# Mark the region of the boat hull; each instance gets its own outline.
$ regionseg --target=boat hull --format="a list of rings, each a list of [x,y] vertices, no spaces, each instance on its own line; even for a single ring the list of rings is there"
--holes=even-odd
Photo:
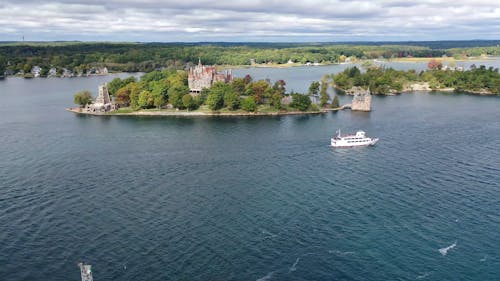
[[[349,148],[358,147],[373,146],[378,142],[378,138],[374,138],[369,141],[358,143],[344,143],[336,141],[333,139],[331,139],[331,146],[335,148]]]

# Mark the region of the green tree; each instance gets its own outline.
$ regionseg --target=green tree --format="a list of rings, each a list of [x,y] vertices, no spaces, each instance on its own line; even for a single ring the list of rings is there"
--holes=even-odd
[[[281,108],[281,105],[282,95],[278,93],[274,93],[271,97],[270,102],[271,100],[270,104],[272,107],[278,110],[282,109]]]
[[[325,82],[321,82],[320,91],[320,106],[323,107],[327,105],[329,100],[329,96],[327,92],[328,86],[329,85]]]
[[[74,97],[74,103],[78,105],[80,105],[80,107],[84,107],[86,105],[91,103],[93,99],[91,94],[90,91],[84,90],[86,91],[81,91],[75,94]]]
[[[47,77],[49,70],[50,69],[46,66],[45,66],[41,68],[40,75],[42,77]]]
[[[30,72],[32,68],[32,65],[27,63],[25,65],[24,63],[23,70],[25,74],[26,74]]]
[[[3,77],[6,70],[7,65],[6,60],[4,56],[0,55],[0,77]]]
[[[193,97],[189,94],[185,94],[182,98],[182,100],[183,106],[189,110],[195,109],[197,105]]]
[[[136,109],[140,108],[139,103],[139,96],[142,90],[138,83],[131,83],[126,86],[128,87],[130,92],[129,94],[130,102],[130,106],[135,109]]]
[[[216,110],[220,109],[224,105],[228,106],[231,110],[237,109],[239,105],[239,97],[232,86],[223,82],[217,82],[212,85],[206,102],[212,110]]]
[[[114,96],[117,91],[125,85],[122,84],[122,80],[119,78],[115,78],[110,82],[108,84],[108,91],[111,96]]]
[[[240,104],[240,99],[239,95],[236,92],[232,91],[228,91],[230,92],[226,92],[223,97],[224,102],[224,106],[231,110],[235,110],[239,108]]]
[[[231,85],[235,92],[239,95],[243,95],[245,91],[246,82],[245,81],[243,78],[235,78],[231,81]]]
[[[311,105],[311,98],[310,100],[309,96],[301,94],[292,94],[292,101],[290,104],[290,106],[297,109],[301,111],[306,111]]]
[[[317,95],[319,91],[320,83],[317,81],[313,81],[310,85],[308,90],[308,94],[313,96]]]
[[[224,103],[223,96],[221,93],[216,91],[216,92],[211,91],[207,98],[205,103],[208,105],[209,109],[214,110],[218,110],[223,107]]]
[[[152,108],[154,105],[154,97],[151,92],[147,90],[143,90],[139,95],[138,99],[138,103],[139,107],[144,108]]]
[[[208,88],[204,88],[200,91],[202,92],[197,96],[197,98],[199,105],[205,104],[205,102],[207,98],[210,93],[210,89]]]
[[[251,112],[252,112],[256,111],[257,107],[257,104],[254,97],[250,96],[242,100],[241,104],[241,108],[246,111]]]
[[[333,108],[339,108],[340,106],[340,104],[338,96],[336,95],[333,100],[331,106]]]
[[[153,93],[153,96],[154,102],[153,102],[155,107],[160,108],[165,105],[166,102],[164,96],[160,95],[154,95]]]
[[[182,98],[184,95],[189,93],[189,89],[187,86],[183,85],[176,84],[172,86],[171,86],[168,91],[168,100],[170,104],[172,104],[173,107],[178,108],[183,108]]]

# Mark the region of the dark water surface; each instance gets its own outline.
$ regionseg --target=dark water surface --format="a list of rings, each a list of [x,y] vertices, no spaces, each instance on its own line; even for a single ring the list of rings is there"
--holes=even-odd
[[[391,97],[374,97],[374,110],[370,113],[339,112],[324,115],[252,118],[148,118],[78,116],[63,110],[71,104],[74,91],[87,88],[95,91],[97,84],[114,77],[97,77],[85,79],[7,79],[0,82],[0,280],[79,280],[78,261],[83,260],[93,264],[95,280],[499,280],[500,274],[500,97],[415,93]],[[347,130],[361,129],[381,139],[376,147],[333,151],[329,146],[330,137],[338,127]]]

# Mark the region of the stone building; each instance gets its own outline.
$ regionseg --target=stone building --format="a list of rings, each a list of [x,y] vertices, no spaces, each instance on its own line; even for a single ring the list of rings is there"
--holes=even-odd
[[[85,110],[89,112],[108,112],[112,111],[116,109],[116,106],[112,101],[109,94],[107,83],[100,85],[99,86],[99,91],[98,95],[93,103],[90,104],[85,107]]]
[[[227,71],[221,73],[217,71],[215,66],[205,66],[201,64],[201,59],[196,67],[191,67],[188,72],[188,85],[191,93],[200,93],[203,88],[209,88],[216,82],[223,82],[227,83],[233,80],[233,76],[231,70]]]
[[[372,97],[370,93],[369,89],[365,91],[355,91],[351,106],[351,110],[356,111],[371,111],[371,103]]]

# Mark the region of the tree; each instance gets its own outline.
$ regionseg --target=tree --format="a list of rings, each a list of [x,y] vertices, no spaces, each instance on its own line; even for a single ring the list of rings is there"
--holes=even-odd
[[[176,84],[172,86],[171,86],[168,91],[168,100],[171,105],[176,108],[181,108],[183,107],[182,98],[185,94],[189,93],[189,89],[187,86],[183,85]]]
[[[47,77],[49,70],[50,69],[46,66],[45,66],[41,68],[40,75],[42,77]]]
[[[223,107],[224,104],[223,95],[218,92],[213,92],[211,91],[207,98],[205,103],[208,105],[209,109],[214,110],[218,110]]]
[[[115,103],[119,104],[121,106],[128,106],[130,103],[130,88],[128,87],[123,87],[116,91],[114,97],[115,95]]]
[[[23,70],[25,74],[26,74],[30,72],[31,72],[32,67],[31,64],[26,63],[25,65],[24,63]]]
[[[351,68],[349,68],[347,69],[349,78],[354,78],[360,75],[361,73],[359,69],[355,66]]]
[[[129,96],[130,100],[130,104],[132,108],[137,109],[140,107],[139,104],[139,96],[142,90],[138,83],[130,83],[130,84],[126,86],[128,87],[130,92]]]
[[[321,82],[320,99],[320,106],[322,107],[326,106],[329,100],[329,96],[327,92],[328,86],[329,85],[325,82]]]
[[[273,91],[281,95],[285,94],[286,88],[285,89],[286,83],[283,79],[276,81],[273,86]]]
[[[243,78],[235,78],[231,81],[231,85],[235,92],[239,95],[243,95],[245,91],[246,82],[245,81]]]
[[[271,101],[270,105],[274,108],[278,110],[281,109],[281,103],[282,95],[276,92],[271,97]]]
[[[139,95],[138,102],[139,107],[144,108],[150,108],[154,106],[154,98],[151,92],[147,90],[143,90]]]
[[[125,85],[122,84],[122,80],[119,78],[115,78],[110,82],[108,84],[108,91],[111,96],[114,96],[117,91]]]
[[[86,91],[81,91],[75,94],[74,97],[74,103],[80,105],[80,107],[84,107],[86,105],[91,103],[93,99],[91,94],[90,91],[84,90]]]
[[[238,94],[233,91],[229,91],[231,92],[226,92],[223,97],[224,101],[224,106],[230,109],[231,110],[235,110],[239,108],[240,104],[240,98]]]
[[[260,81],[253,82],[248,85],[248,88],[246,94],[254,96],[257,103],[260,104],[264,102],[264,96],[266,92],[270,86],[268,82],[264,80],[258,80]]]
[[[314,81],[310,84],[308,92],[309,95],[313,95],[313,96],[317,95],[319,91],[320,83],[318,81]]]
[[[309,97],[309,96],[301,94],[292,94],[292,101],[290,104],[290,106],[297,109],[301,111],[306,111],[312,103],[310,98]]]
[[[164,105],[165,105],[166,102],[164,96],[160,95],[154,95],[153,93],[153,100],[154,100],[153,102],[155,107],[160,108]]]
[[[182,102],[184,107],[188,109],[188,110],[195,109],[197,105],[193,98],[191,94],[185,94],[182,98]]]
[[[246,111],[252,112],[256,111],[257,107],[257,104],[254,97],[248,97],[244,99],[243,99],[241,103],[241,108]]]
[[[331,106],[333,108],[339,108],[340,106],[340,104],[338,96],[336,95],[333,100]]]
[[[6,70],[6,64],[7,66],[6,60],[4,56],[0,55],[0,77],[3,77]]]
[[[246,85],[250,84],[253,80],[253,78],[249,75],[248,74],[243,78]]]
[[[428,63],[428,68],[433,70],[436,69],[440,69],[442,68],[442,64],[441,62],[436,60],[437,59],[431,59]]]

